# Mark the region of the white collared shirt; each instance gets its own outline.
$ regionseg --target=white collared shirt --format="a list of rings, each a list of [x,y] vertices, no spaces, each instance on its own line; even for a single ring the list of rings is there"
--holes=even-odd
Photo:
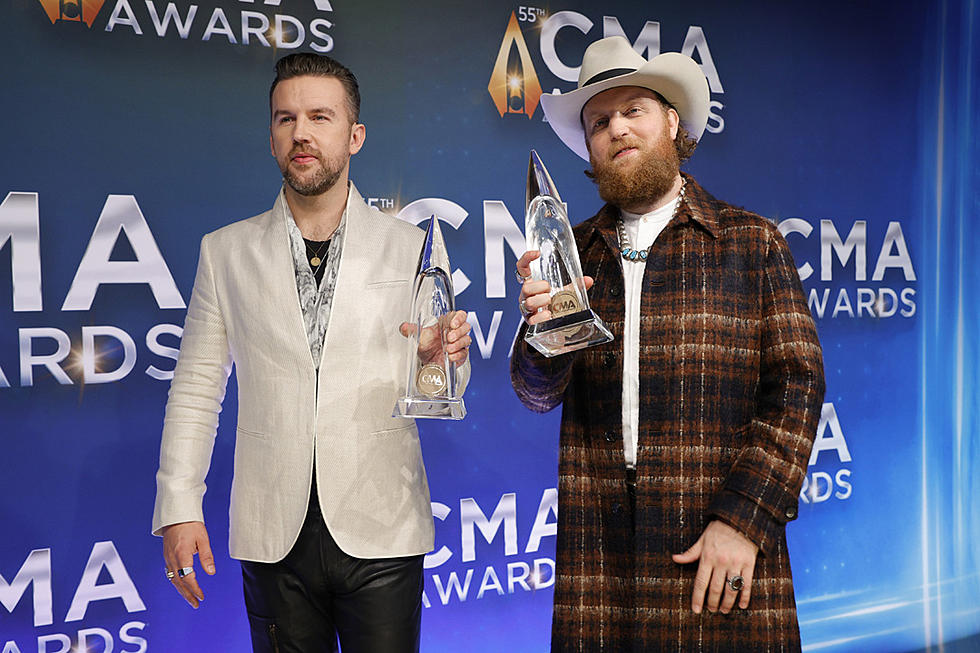
[[[639,346],[642,281],[646,262],[641,260],[631,261],[622,259],[624,278],[625,319],[624,324],[624,361],[622,407],[624,453],[627,467],[634,468],[636,460],[639,413]],[[680,196],[664,206],[649,213],[642,215],[621,211],[625,229],[634,249],[644,250],[652,244],[672,218],[680,200]]]

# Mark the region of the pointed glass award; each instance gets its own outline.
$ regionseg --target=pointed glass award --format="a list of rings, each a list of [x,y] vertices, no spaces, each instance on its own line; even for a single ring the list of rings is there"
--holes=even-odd
[[[398,417],[450,419],[462,419],[466,413],[464,402],[457,389],[456,363],[451,361],[446,350],[446,338],[455,308],[449,258],[437,218],[434,214],[430,219],[420,256],[414,285],[409,323],[415,326],[409,337],[410,343],[406,365],[406,394],[396,402],[392,415]]]
[[[531,149],[527,181],[525,234],[527,250],[540,250],[540,257],[531,262],[531,278],[549,281],[551,300],[548,308],[553,318],[529,327],[525,334],[525,340],[546,358],[611,341],[613,337],[608,327],[589,306],[579,255],[565,208],[552,179],[536,151]]]

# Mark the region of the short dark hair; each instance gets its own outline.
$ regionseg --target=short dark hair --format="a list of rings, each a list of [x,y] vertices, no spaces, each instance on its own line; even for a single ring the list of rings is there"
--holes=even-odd
[[[350,70],[334,59],[328,56],[311,53],[293,53],[280,58],[276,63],[275,68],[276,76],[271,85],[269,93],[271,111],[272,96],[277,85],[282,81],[303,76],[331,77],[337,79],[342,85],[346,93],[347,105],[353,123],[357,123],[359,119],[360,97],[357,79]]]

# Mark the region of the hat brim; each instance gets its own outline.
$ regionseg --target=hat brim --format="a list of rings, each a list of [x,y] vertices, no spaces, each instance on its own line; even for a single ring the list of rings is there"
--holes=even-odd
[[[589,159],[581,117],[582,110],[587,102],[596,95],[608,89],[624,86],[636,86],[653,90],[665,98],[676,110],[682,124],[694,139],[700,140],[707,123],[710,98],[710,92],[707,81],[699,65],[691,58],[678,53],[664,53],[655,57],[635,71],[585,86],[564,94],[546,94],[541,97],[541,106],[550,125],[559,138],[573,151],[585,160]]]

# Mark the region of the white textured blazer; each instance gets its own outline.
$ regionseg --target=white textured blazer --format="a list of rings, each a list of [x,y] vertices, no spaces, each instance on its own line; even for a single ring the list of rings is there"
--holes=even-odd
[[[360,558],[407,556],[431,551],[434,539],[429,491],[415,420],[391,417],[393,406],[404,390],[409,340],[399,334],[399,323],[408,320],[410,297],[424,234],[419,228],[370,208],[351,184],[341,261],[318,374],[312,358],[299,302],[281,193],[272,210],[215,231],[202,238],[199,263],[165,415],[152,528],[157,535],[165,525],[203,519],[202,500],[222,402],[232,365],[236,368],[239,406],[230,510],[229,552],[233,558],[270,563],[284,558],[296,541],[307,511],[315,455],[319,504],[330,532],[343,551]],[[460,388],[466,387],[469,363],[460,368]]]

